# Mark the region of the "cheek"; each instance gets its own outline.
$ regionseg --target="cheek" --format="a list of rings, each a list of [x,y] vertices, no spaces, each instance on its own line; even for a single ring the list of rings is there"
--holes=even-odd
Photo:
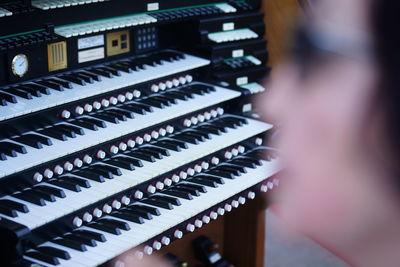
[[[337,112],[334,105],[321,105],[317,98],[312,101],[304,101],[297,109],[296,115],[286,122],[283,134],[277,142],[278,148],[282,151],[287,170],[285,177],[287,180],[283,187],[280,199],[291,221],[304,231],[325,232],[336,228],[341,218],[346,217],[352,212],[345,206],[351,195],[344,190],[342,180],[347,179],[346,156],[349,152],[345,149],[348,142],[343,136],[347,135],[343,132],[345,128],[341,120],[337,120]]]

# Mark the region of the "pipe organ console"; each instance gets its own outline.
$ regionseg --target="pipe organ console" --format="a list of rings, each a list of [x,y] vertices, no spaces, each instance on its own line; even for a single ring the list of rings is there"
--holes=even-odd
[[[278,184],[275,174],[279,171],[279,163],[274,150],[264,145],[264,136],[273,127],[252,117],[251,97],[265,91],[261,81],[268,71],[263,19],[258,0],[217,0],[150,0],[14,0],[0,2],[0,230],[1,240],[0,261],[2,265],[29,266],[85,266],[110,265],[117,256],[136,247],[135,257],[140,258],[168,248],[212,224],[225,220],[237,210],[230,220],[246,220],[250,215],[240,217],[239,212],[244,213],[261,191],[266,192]],[[224,232],[232,242],[233,234],[226,232],[235,225],[231,221]]]

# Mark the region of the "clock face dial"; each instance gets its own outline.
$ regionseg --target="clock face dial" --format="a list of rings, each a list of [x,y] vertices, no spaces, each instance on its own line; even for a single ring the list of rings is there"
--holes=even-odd
[[[23,54],[19,54],[15,56],[12,61],[12,70],[13,74],[17,76],[22,77],[27,73],[29,66],[28,58]]]

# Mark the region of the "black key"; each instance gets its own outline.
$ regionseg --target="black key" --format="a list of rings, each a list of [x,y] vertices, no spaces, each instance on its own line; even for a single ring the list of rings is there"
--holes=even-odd
[[[67,181],[69,183],[79,185],[81,187],[86,188],[90,188],[91,186],[90,182],[84,179],[73,176],[65,175],[59,178],[62,181]]]
[[[227,131],[227,128],[226,127],[222,125],[218,125],[217,123],[213,124],[207,124],[209,123],[205,124],[204,124],[199,127],[203,127],[203,126],[208,128],[215,129],[216,129],[224,133],[228,132]]]
[[[125,212],[130,214],[134,214],[138,216],[145,218],[143,219],[151,220],[153,218],[151,213],[148,212],[136,207],[126,207],[120,212]]]
[[[126,117],[127,118],[134,119],[134,113],[132,112],[117,108],[113,108],[108,110],[122,115]]]
[[[46,200],[47,201],[51,202],[55,202],[56,200],[55,195],[52,194],[48,192],[43,192],[39,190],[36,190],[30,189],[25,191],[22,193],[26,193],[29,192],[29,193],[37,195],[37,196],[42,198]]]
[[[116,64],[110,64],[109,66],[114,69],[128,73],[132,73],[133,72],[132,68],[129,67],[122,64],[114,63]]]
[[[61,141],[67,141],[67,136],[65,132],[62,132],[52,127],[50,128],[46,128],[38,131],[38,133],[51,137],[57,139]]]
[[[208,171],[205,173],[214,175],[219,176],[225,178],[231,179],[235,179],[236,178],[234,174],[231,172],[226,171],[224,170],[216,169],[212,169]]]
[[[147,147],[159,153],[160,153],[164,156],[170,156],[170,152],[168,150],[157,146],[152,145]],[[158,143],[154,144],[157,145],[157,144]]]
[[[179,90],[170,91],[168,92],[173,92],[174,94],[178,94],[186,97],[189,98],[193,99],[196,96],[192,93],[184,90],[186,89],[184,88]]]
[[[75,235],[88,237],[100,242],[104,242],[107,241],[106,237],[102,234],[100,233],[87,230],[75,230],[77,231],[73,231],[73,232]]]
[[[238,170],[234,168],[229,167],[231,166],[223,165],[225,166],[220,165],[215,168],[216,170],[223,171],[231,173],[236,176],[240,176],[241,174],[242,173]]]
[[[72,138],[76,138],[76,134],[74,130],[66,127],[62,127],[61,125],[56,125],[51,128],[55,130],[53,131],[59,131],[57,132],[64,133],[68,137]]]
[[[48,81],[58,84],[65,88],[70,89],[74,88],[73,87],[71,82],[65,81],[59,79],[51,78],[53,79],[48,79]]]
[[[57,78],[59,78],[64,80],[67,81],[83,86],[87,85],[86,84],[86,82],[82,79],[76,76],[70,75],[62,75]]]
[[[57,127],[65,130],[68,131],[72,132],[78,135],[84,135],[85,133],[83,129],[79,127],[77,127],[72,125],[60,124],[61,125],[57,125]]]
[[[2,106],[6,106],[7,105],[7,101],[0,96],[0,105]]]
[[[173,138],[177,140],[186,142],[197,145],[198,143],[199,145],[199,141],[198,138],[186,135],[179,134],[172,137]]]
[[[51,242],[58,244],[62,246],[69,247],[69,248],[77,250],[82,252],[87,251],[87,249],[85,245],[79,242],[73,240],[65,239],[53,239]]]
[[[107,78],[113,78],[113,77],[112,73],[104,71],[100,69],[96,69],[94,68],[87,71],[90,73],[92,73],[103,76]]]
[[[216,128],[207,126],[208,125],[200,125],[200,126],[195,128],[196,130],[200,130],[204,132],[208,132],[216,135],[221,135],[222,133],[222,131]]]
[[[145,223],[144,222],[144,220],[142,217],[132,213],[130,213],[126,211],[119,211],[111,214],[111,216],[125,220],[136,223],[141,224]]]
[[[93,118],[87,117],[81,117],[80,120],[90,123],[92,123],[96,125],[101,128],[106,128],[107,126],[105,122],[101,120]]]
[[[46,246],[40,246],[35,249],[44,254],[52,255],[51,256],[60,258],[66,260],[70,259],[71,258],[70,254],[66,251],[57,248]]]
[[[14,151],[22,154],[26,154],[27,153],[26,148],[20,145],[14,143],[8,142],[0,142],[0,149],[4,151]]]
[[[45,199],[40,196],[37,195],[32,192],[26,191],[23,192],[11,195],[14,197],[40,206],[46,206]]]
[[[93,165],[88,168],[85,170],[96,173],[105,177],[106,178],[111,179],[115,178],[114,177],[112,173],[112,172],[104,168],[103,169],[101,165]]]
[[[195,189],[202,193],[206,193],[207,191],[206,187],[205,187],[201,185],[197,185],[193,184],[183,183],[184,184],[179,184],[179,186],[183,186],[182,187]]]
[[[14,218],[18,216],[17,211],[11,207],[6,206],[2,205],[0,205],[0,214],[3,214]]]
[[[32,134],[28,134],[12,139],[18,142],[22,143],[37,149],[41,149],[43,148],[43,144],[35,138],[37,136]]]
[[[141,102],[139,103],[144,103],[154,107],[160,108],[161,109],[165,108],[165,105],[161,102],[154,99],[149,98],[138,100]]]
[[[71,123],[81,127],[95,131],[99,130],[98,129],[98,126],[95,124],[91,122],[87,122],[87,121],[80,119],[76,119],[78,120],[70,121],[70,123]]]
[[[156,100],[157,99],[168,101],[169,104],[176,104],[178,103],[176,98],[174,97],[168,96],[164,94],[160,95],[155,96]]]
[[[98,68],[106,72],[110,72],[112,75],[117,76],[121,76],[121,71],[118,70],[111,67],[102,67]]]
[[[130,209],[131,210],[135,210],[133,209],[144,211],[156,216],[157,216],[161,215],[160,211],[156,208],[143,205],[137,204],[126,207]]]
[[[157,200],[165,201],[172,204],[172,205],[179,206],[181,205],[181,203],[178,198],[168,196],[160,195],[154,195],[149,198]]]
[[[176,191],[180,191],[186,193],[187,193],[193,196],[200,196],[200,194],[199,190],[196,189],[191,187],[186,187],[185,184],[177,184],[177,185],[172,188],[172,189]]]
[[[211,136],[210,132],[206,131],[196,128],[194,129],[188,131],[188,132],[193,134],[194,135],[199,135],[207,139],[211,139],[212,138],[212,134]]]
[[[65,180],[57,179],[53,179],[55,180],[50,180],[47,182],[56,186],[70,190],[75,192],[79,192],[81,191],[81,187],[78,185],[74,183],[69,182]]]
[[[50,91],[47,87],[40,85],[32,83],[27,84],[23,85],[24,88],[30,88],[38,91],[43,94],[48,95],[50,95],[51,92]]]
[[[86,170],[82,170],[75,173],[74,174],[82,177],[85,178],[98,182],[102,183],[105,182],[105,177],[103,175],[99,174]]]
[[[87,72],[80,72],[78,73],[89,77],[90,77],[95,81],[100,81],[102,80],[101,76],[91,73]]]
[[[7,158],[6,154],[2,151],[0,151],[0,160],[4,161],[8,159]]]
[[[115,124],[118,124],[119,122],[118,118],[117,118],[114,116],[107,114],[103,112],[98,113],[93,115],[92,116],[101,120],[107,121]]]
[[[52,82],[52,81],[43,80],[41,81],[36,81],[37,84],[42,85],[55,90],[60,91],[64,91],[64,87],[60,84]]]
[[[100,166],[106,170],[110,171],[113,175],[121,176],[122,174],[121,170],[119,168],[108,165],[98,164],[98,166]]]
[[[143,146],[144,147],[140,147],[139,150],[141,153],[145,153],[152,156],[157,159],[162,159],[163,157],[162,153],[160,153],[157,151],[151,148]]]
[[[217,182],[219,184],[225,184],[225,182],[223,178],[222,177],[214,176],[204,174],[200,174],[195,176],[196,178],[209,180]]]
[[[258,166],[261,166],[262,164],[262,163],[259,159],[250,157],[247,157],[247,155],[245,156],[240,156],[234,159],[236,159],[242,161],[252,162],[253,163]]]
[[[41,185],[33,187],[33,190],[38,191],[44,193],[49,193],[57,197],[61,198],[65,198],[66,196],[64,191],[60,189],[44,185]]]
[[[142,200],[143,203],[145,203],[162,208],[166,209],[171,210],[173,209],[173,205],[170,203],[165,201],[154,199],[149,198],[149,199]]]
[[[54,265],[58,265],[60,264],[59,260],[55,257],[47,255],[37,251],[28,251],[30,252],[26,252],[25,255],[38,260]]]
[[[137,150],[133,151],[131,151],[126,153],[127,155],[138,158],[139,159],[144,160],[150,162],[155,162],[155,158],[152,156],[147,154],[141,153]]]
[[[239,172],[240,173],[247,173],[247,171],[245,167],[238,165],[230,164],[231,162],[227,163],[224,163],[218,166],[217,167],[217,168],[229,170],[232,169],[230,170],[235,170]]]
[[[33,97],[32,94],[23,90],[16,88],[9,88],[5,89],[2,89],[6,92],[12,95],[18,96],[29,100],[34,98]]]
[[[5,199],[1,199],[0,202],[0,206],[12,208],[13,209],[24,213],[28,213],[29,211],[28,207],[25,204],[19,203],[15,201]]]
[[[44,254],[52,255],[50,256],[56,257],[67,260],[71,258],[70,254],[66,251],[57,248],[46,246],[40,246],[35,249]]]
[[[11,103],[17,103],[17,98],[16,100],[15,96],[8,94],[0,92],[0,98],[5,100]]]
[[[122,121],[126,121],[127,119],[127,118],[124,114],[117,112],[116,112],[112,110],[106,110],[102,112],[102,114],[106,114],[110,116],[115,117],[119,120]]]
[[[84,244],[88,246],[93,247],[97,246],[97,243],[91,238],[79,236],[70,234],[67,234],[63,236],[63,238],[68,239],[72,241],[75,241]]]
[[[103,218],[98,220],[100,223],[112,226],[117,227],[120,229],[128,231],[130,228],[129,224],[125,223],[125,222],[108,218]]]
[[[138,114],[144,115],[148,112],[146,110],[142,108],[137,106],[134,104],[127,104],[129,105],[124,105],[122,108],[125,110],[130,110],[128,111],[134,112]]]
[[[121,156],[120,154],[120,156],[116,156],[116,158],[122,158],[127,161],[128,161],[134,165],[136,167],[143,167],[143,164],[141,160],[125,155]]]
[[[148,99],[154,100],[152,101],[157,101],[165,105],[166,106],[171,106],[173,103],[168,99],[164,98],[160,96],[152,96]]]
[[[163,139],[158,142],[163,143],[168,143],[176,145],[180,147],[180,148],[187,149],[188,147],[188,145],[184,142],[179,140],[167,139]]]
[[[19,86],[12,89],[16,90],[17,89],[21,91],[24,91],[32,95],[33,96],[37,97],[41,97],[42,95],[40,91],[27,87],[26,87],[22,85]]]
[[[74,75],[78,78],[82,79],[83,80],[87,83],[94,83],[94,79],[90,76],[82,73],[75,73]]]
[[[156,143],[157,146],[168,149],[175,151],[180,152],[181,150],[180,146],[172,144],[168,142],[166,142],[160,141]]]
[[[121,235],[121,230],[118,228],[114,226],[111,226],[107,224],[103,224],[99,222],[95,222],[86,226],[102,231],[116,235]]]
[[[218,187],[218,184],[214,181],[206,179],[203,179],[194,177],[187,180],[193,183],[207,186],[215,188]]]
[[[192,131],[186,130],[188,131],[184,131],[180,134],[184,136],[189,136],[197,138],[199,142],[200,141],[203,142],[207,140],[205,139],[210,139],[211,137],[212,136],[208,136],[208,133],[203,135],[202,133]]]
[[[131,171],[135,169],[134,164],[125,160],[122,158],[121,158],[116,157],[106,161],[105,163],[116,166],[121,168],[126,169]]]
[[[185,101],[186,101],[190,98],[187,95],[178,93],[179,92],[171,91],[170,92],[166,92],[162,95],[172,98],[174,98],[179,99]]]
[[[152,106],[151,105],[147,105],[139,102],[135,102],[131,105],[133,105],[142,109],[146,111],[147,112],[153,112],[154,110]]]
[[[237,165],[239,165],[244,166],[249,168],[253,168],[253,169],[257,167],[256,163],[255,163],[252,161],[247,160],[242,158],[236,158],[232,160],[229,162]]]
[[[181,198],[189,200],[192,200],[193,198],[193,197],[190,193],[186,192],[185,192],[181,190],[168,189],[168,190],[163,191],[163,194],[165,194]]]
[[[34,135],[36,139],[42,143],[43,144],[49,146],[53,145],[53,144],[50,138],[48,138],[44,136],[36,135],[32,134],[32,136]],[[31,136],[30,134],[29,136]]]

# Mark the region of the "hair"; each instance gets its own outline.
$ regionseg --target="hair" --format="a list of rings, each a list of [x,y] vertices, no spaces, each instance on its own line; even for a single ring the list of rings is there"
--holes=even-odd
[[[386,127],[388,142],[394,157],[393,170],[398,188],[400,189],[400,166],[399,162],[400,158],[400,32],[398,28],[400,6],[400,2],[395,0],[373,0],[371,8],[371,24],[374,40],[376,61],[379,65],[380,72],[380,82],[377,91],[377,101],[384,110],[386,118]]]

